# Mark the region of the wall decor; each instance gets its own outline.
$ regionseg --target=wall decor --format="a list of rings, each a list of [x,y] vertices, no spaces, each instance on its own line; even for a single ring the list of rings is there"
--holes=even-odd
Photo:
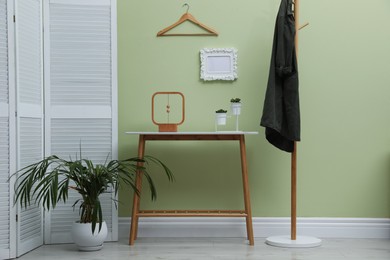
[[[182,15],[178,21],[171,25],[165,28],[157,33],[157,37],[166,36],[218,36],[218,32],[213,29],[198,21],[194,16],[189,13],[188,12],[190,6],[186,3],[182,7],[187,6],[187,12]],[[190,22],[206,31],[208,33],[166,33],[170,31],[170,30],[187,21]]]
[[[180,92],[157,92],[152,95],[152,119],[153,123],[159,127],[159,132],[177,132],[177,126],[183,123],[185,119],[185,99],[184,95]],[[159,96],[159,98],[155,97]]]
[[[200,52],[200,59],[201,63],[200,70],[200,78],[206,81],[217,80],[226,80],[233,81],[238,78],[237,71],[237,49],[233,48],[203,48]]]

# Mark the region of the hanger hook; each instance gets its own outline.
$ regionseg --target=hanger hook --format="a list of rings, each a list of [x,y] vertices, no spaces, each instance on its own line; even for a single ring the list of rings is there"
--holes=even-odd
[[[188,3],[186,3],[181,7],[187,6],[187,10],[186,13],[188,13],[190,7]]]

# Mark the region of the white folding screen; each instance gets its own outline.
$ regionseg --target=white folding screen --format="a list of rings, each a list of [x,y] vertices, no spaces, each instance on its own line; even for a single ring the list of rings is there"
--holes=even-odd
[[[13,187],[15,178],[8,180],[9,176],[17,170],[40,159],[45,155],[54,154],[66,157],[77,155],[81,143],[83,155],[97,162],[102,162],[107,158],[117,158],[117,88],[116,65],[116,0],[65,0],[61,1],[43,0],[0,0],[0,259],[7,259],[17,257],[42,244],[44,235],[46,243],[71,242],[69,232],[70,223],[78,217],[71,207],[73,200],[78,196],[73,193],[68,204],[60,206],[44,219],[41,207],[33,206],[22,210],[18,205],[13,208]],[[112,194],[107,194],[103,200],[104,216],[110,230],[108,240],[117,240],[117,212],[112,199]],[[45,66],[43,60],[43,44],[45,48]],[[44,81],[43,74],[44,69],[46,77]],[[43,27],[47,30],[44,36]]]
[[[80,145],[83,155],[97,163],[103,163],[106,159],[117,158],[117,111],[116,54],[116,6],[115,1],[105,0],[48,0],[45,4],[45,24],[49,25],[46,30],[45,41],[45,95],[46,119],[45,123],[46,135],[45,141],[46,155],[55,154],[66,158],[80,156]],[[78,208],[71,208],[74,201],[79,198],[78,194],[72,193],[69,197],[69,203],[58,205],[55,210],[48,213],[45,219],[45,243],[62,243],[71,241],[70,230],[73,221],[78,220]],[[107,223],[109,230],[108,240],[117,240],[117,212],[113,202],[113,194],[106,194],[102,199],[104,219]]]
[[[42,0],[15,0],[15,34],[16,66],[16,109],[17,115],[16,119],[17,155],[17,168],[20,169],[43,158],[43,135],[44,131],[43,126],[43,56],[42,15]],[[35,248],[43,243],[43,210],[37,205],[32,205],[27,208],[19,208],[18,212],[17,233],[17,255],[23,254]]]

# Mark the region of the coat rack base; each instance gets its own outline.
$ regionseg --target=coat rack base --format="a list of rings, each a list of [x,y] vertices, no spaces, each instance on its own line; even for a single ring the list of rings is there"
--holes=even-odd
[[[266,244],[273,246],[279,247],[292,248],[308,248],[321,246],[322,242],[322,240],[314,237],[304,236],[297,236],[295,241],[290,239],[292,238],[288,235],[284,236],[273,236],[266,239]]]

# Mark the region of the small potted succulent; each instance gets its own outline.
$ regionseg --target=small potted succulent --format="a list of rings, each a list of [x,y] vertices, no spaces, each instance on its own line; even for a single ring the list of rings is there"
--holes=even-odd
[[[216,119],[216,124],[219,125],[226,125],[227,114],[227,110],[222,109],[218,109],[220,110],[215,111]]]
[[[233,98],[230,100],[231,104],[231,110],[233,115],[240,115],[241,111],[241,99],[239,98]]]

